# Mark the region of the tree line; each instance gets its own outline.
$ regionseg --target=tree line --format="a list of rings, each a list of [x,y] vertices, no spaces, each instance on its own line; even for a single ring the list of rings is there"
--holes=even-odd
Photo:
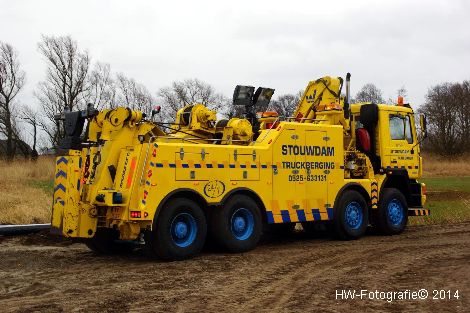
[[[436,85],[430,88],[426,96],[425,103],[419,108],[418,112],[426,114],[427,120],[428,137],[425,143],[424,147],[429,151],[437,153],[443,156],[454,156],[470,152],[470,81],[465,81],[461,82],[449,83],[444,83]]]
[[[64,133],[63,125],[54,117],[66,110],[70,111],[84,109],[89,102],[97,109],[113,108],[119,106],[124,106],[149,114],[157,102],[163,109],[158,117],[161,121],[172,122],[178,110],[188,104],[201,103],[227,117],[231,117],[237,114],[230,99],[219,93],[210,85],[196,78],[173,82],[170,86],[160,88],[155,96],[142,84],[122,73],[113,73],[109,64],[101,62],[93,62],[89,52],[81,49],[71,36],[43,36],[38,44],[38,51],[43,57],[46,64],[46,73],[43,81],[39,82],[34,92],[35,103],[22,104],[16,99],[26,81],[26,73],[21,67],[18,51],[9,44],[0,41],[0,139],[4,139],[4,153],[7,159],[11,160],[18,154],[37,156],[39,143],[44,148],[52,148],[57,146]],[[271,104],[269,108],[287,114],[296,106],[300,95],[280,95]],[[22,149],[25,141],[31,143],[31,149]],[[27,130],[23,125],[28,125]]]
[[[239,116],[242,109],[233,106],[231,100],[218,92],[210,85],[196,78],[173,82],[170,86],[160,88],[154,95],[141,83],[123,73],[113,73],[109,64],[97,61],[93,63],[89,52],[80,48],[75,40],[69,36],[43,36],[38,44],[38,51],[43,57],[47,67],[43,81],[39,82],[34,92],[34,97],[37,103],[22,104],[16,99],[26,81],[26,73],[21,67],[18,52],[9,44],[0,41],[0,139],[2,139],[6,158],[11,161],[18,154],[37,156],[39,147],[48,148],[56,147],[64,131],[60,121],[54,118],[56,114],[85,108],[89,102],[97,109],[112,108],[119,106],[125,106],[149,114],[156,103],[162,106],[162,111],[158,117],[160,121],[172,122],[178,110],[188,104],[201,103],[227,117]],[[418,111],[428,115],[429,137],[425,146],[428,150],[442,154],[457,154],[469,151],[470,113],[470,94],[469,81],[461,83],[445,83],[430,88],[426,97],[426,101]],[[280,116],[292,116],[303,92],[280,95],[273,99],[267,108],[258,109],[277,111]],[[385,103],[382,91],[373,84],[365,84],[355,96],[353,102],[368,102]],[[403,86],[396,93],[401,96],[406,96],[406,90]],[[26,141],[31,144],[31,148],[27,149]]]

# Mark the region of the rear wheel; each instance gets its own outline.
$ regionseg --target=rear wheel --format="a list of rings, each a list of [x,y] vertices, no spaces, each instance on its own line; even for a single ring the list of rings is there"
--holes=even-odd
[[[335,213],[335,218],[332,223],[332,227],[336,236],[341,239],[348,240],[357,239],[364,235],[368,224],[368,209],[367,204],[363,196],[359,192],[352,190],[347,190],[341,195],[336,204]]]
[[[212,231],[218,243],[231,252],[244,252],[254,249],[259,241],[261,235],[262,225],[260,211],[255,201],[249,197],[244,195],[235,195],[224,204],[223,207],[219,208],[214,211],[212,222]]]
[[[146,244],[146,250],[151,253],[165,260],[178,260],[187,259],[192,257],[201,251],[205,241],[207,230],[207,226],[204,213],[197,203],[188,199],[179,198],[170,201],[164,206],[155,221],[151,232],[147,233]]]
[[[116,229],[103,228],[98,229],[93,237],[85,240],[85,243],[88,248],[94,252],[100,254],[108,254],[129,253],[133,251],[137,245],[132,242],[126,241],[119,241],[119,233]]]
[[[391,235],[402,233],[406,226],[408,219],[408,208],[406,200],[403,194],[398,189],[392,188],[385,188],[382,192],[379,203],[378,209],[374,213],[374,224],[382,234]]]

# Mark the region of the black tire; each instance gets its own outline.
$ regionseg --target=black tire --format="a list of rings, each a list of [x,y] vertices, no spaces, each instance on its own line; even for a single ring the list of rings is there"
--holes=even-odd
[[[272,224],[266,224],[264,228],[263,233],[270,235],[280,236],[283,235],[288,235],[292,234],[295,228],[296,224],[297,223],[276,223]]]
[[[85,243],[88,248],[94,252],[98,254],[111,254],[130,253],[136,248],[136,244],[126,241],[119,241],[119,233],[116,229],[100,228],[95,233],[94,237],[87,239],[85,239]]]
[[[368,206],[363,196],[358,192],[354,190],[345,190],[335,204],[335,217],[332,223],[332,228],[336,237],[343,240],[353,240],[362,237],[365,233],[368,223]]]
[[[394,235],[403,232],[406,227],[408,220],[408,207],[405,196],[397,189],[393,188],[384,188],[381,194],[378,209],[373,211],[373,217],[374,224],[380,233],[386,235]]]
[[[231,252],[235,253],[248,251],[253,249],[258,245],[262,230],[262,224],[260,210],[256,202],[250,197],[243,195],[235,195],[228,200],[223,206],[214,210],[211,224],[213,233],[218,243],[224,248]]]
[[[202,249],[205,242],[207,231],[207,225],[204,213],[200,206],[195,202],[189,199],[181,198],[171,200],[165,204],[161,211],[154,221],[152,232],[147,232],[145,240],[146,244],[145,250],[152,255],[168,261],[189,259],[199,253]]]

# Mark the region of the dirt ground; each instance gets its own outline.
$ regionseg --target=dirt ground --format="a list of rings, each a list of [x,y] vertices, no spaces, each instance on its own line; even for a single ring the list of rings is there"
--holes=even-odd
[[[311,239],[300,233],[286,239],[265,238],[256,250],[243,254],[227,254],[210,248],[195,259],[181,262],[165,263],[149,259],[138,251],[131,255],[111,256],[96,256],[82,244],[56,241],[43,234],[0,239],[0,311],[5,312],[182,312],[307,312],[314,311],[331,312],[402,311],[467,312],[470,302],[470,223],[444,226],[423,226],[409,227],[401,236],[387,237],[369,235],[358,241],[344,242],[323,238]],[[398,300],[394,301],[363,299],[336,299],[336,293],[342,290],[395,291],[415,291],[426,288],[430,296],[425,300]],[[439,290],[451,290],[451,297],[458,290],[460,299],[432,300],[434,289]]]

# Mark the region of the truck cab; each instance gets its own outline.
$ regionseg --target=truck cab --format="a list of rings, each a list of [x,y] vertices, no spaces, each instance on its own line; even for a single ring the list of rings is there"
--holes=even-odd
[[[367,154],[372,164],[374,171],[374,175],[378,182],[380,189],[387,188],[395,188],[401,191],[408,201],[409,208],[417,209],[410,211],[411,215],[427,214],[428,210],[422,210],[426,200],[424,184],[419,183],[418,179],[422,176],[422,157],[420,151],[419,143],[422,139],[417,132],[415,114],[410,106],[399,101],[397,105],[365,103],[351,104],[351,115],[352,142],[358,150]]]

